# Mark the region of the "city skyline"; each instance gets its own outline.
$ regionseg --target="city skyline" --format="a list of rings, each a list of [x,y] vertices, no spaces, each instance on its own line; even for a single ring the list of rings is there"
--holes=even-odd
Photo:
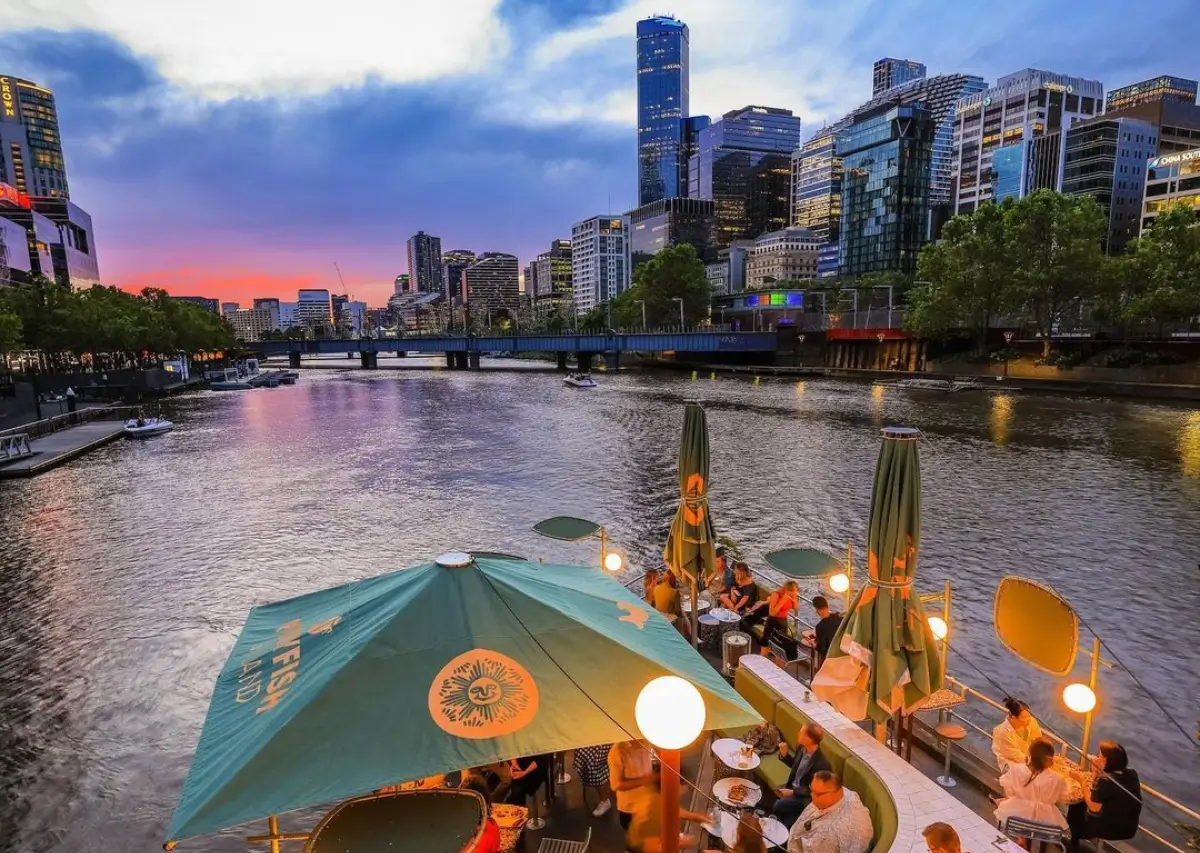
[[[642,2],[450,2],[433,9],[373,11],[381,35],[328,33],[320,15],[299,13],[260,32],[252,22],[228,44],[205,15],[147,13],[113,0],[63,2],[53,21],[40,18],[31,0],[16,0],[0,8],[0,72],[35,81],[55,92],[73,199],[93,214],[103,282],[125,287],[164,286],[173,293],[249,303],[256,297],[292,298],[301,287],[327,288],[381,306],[405,267],[405,241],[420,230],[442,237],[442,245],[515,254],[523,266],[575,223],[602,212],[632,210],[637,204],[635,29],[638,20],[661,10]],[[793,110],[803,123],[803,140],[871,97],[873,63],[885,56],[925,63],[930,73],[976,73],[990,83],[1025,66],[1097,79],[1109,90],[1165,74],[1195,79],[1200,71],[1183,27],[1162,26],[1191,10],[1184,0],[1159,4],[1153,17],[1131,16],[1110,0],[1072,11],[1070,27],[1048,28],[1036,42],[1020,37],[1028,22],[1054,9],[1049,0],[1024,0],[967,20],[956,5],[928,0],[858,2],[834,11],[814,2],[732,4],[698,0],[674,11],[690,30],[690,114],[717,116],[751,103]],[[274,65],[248,54],[240,39],[270,41],[281,49]],[[397,53],[386,32],[402,25],[418,50]]]

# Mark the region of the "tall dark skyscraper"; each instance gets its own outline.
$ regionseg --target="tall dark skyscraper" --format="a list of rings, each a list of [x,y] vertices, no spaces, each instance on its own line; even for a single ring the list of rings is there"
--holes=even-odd
[[[440,238],[419,231],[407,241],[407,260],[410,279],[409,284],[411,291],[430,293],[442,291],[442,259]]]
[[[638,197],[640,206],[666,198],[686,196],[687,175],[689,96],[689,29],[683,22],[671,16],[655,16],[637,22],[638,138]]]
[[[442,277],[444,298],[448,304],[460,305],[465,301],[466,295],[463,289],[461,276],[463,271],[476,261],[476,255],[474,251],[463,249],[453,249],[443,253],[443,268]]]
[[[712,248],[718,251],[727,247],[735,240],[756,238],[765,233],[777,231],[790,224],[791,154],[800,144],[801,120],[789,110],[759,106],[747,106],[728,113],[699,132],[697,150],[689,165],[689,197],[714,201],[715,216]]]
[[[910,81],[926,77],[926,65],[910,60],[891,58],[884,58],[875,62],[873,69],[873,96]]]
[[[28,81],[8,76],[0,76],[0,183],[7,184],[30,196],[69,198],[57,113],[53,93]]]

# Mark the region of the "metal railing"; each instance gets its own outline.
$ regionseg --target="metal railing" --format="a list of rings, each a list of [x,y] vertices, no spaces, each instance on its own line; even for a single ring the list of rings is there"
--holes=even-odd
[[[26,432],[0,436],[0,462],[5,462],[27,457],[33,454]]]
[[[131,413],[136,414],[138,406],[102,406],[82,408],[74,412],[64,413],[5,430],[0,430],[0,438],[20,434],[24,434],[31,439],[51,434],[65,428],[95,420],[119,418]]]

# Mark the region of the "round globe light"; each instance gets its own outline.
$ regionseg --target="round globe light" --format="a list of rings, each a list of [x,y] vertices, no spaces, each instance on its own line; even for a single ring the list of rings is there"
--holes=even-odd
[[[940,641],[945,639],[948,634],[948,625],[942,617],[938,616],[930,616],[927,620],[932,633],[935,638]]]
[[[604,562],[604,568],[613,573],[620,571],[623,565],[623,561],[621,555],[615,552],[610,552],[605,555]]]
[[[702,732],[706,717],[706,710],[703,698],[697,688],[687,680],[676,676],[661,676],[650,681],[641,690],[635,704],[635,719],[642,734],[651,744],[662,749],[675,750],[681,749],[692,743]]]
[[[1065,705],[1071,710],[1077,713],[1085,714],[1093,710],[1098,702],[1095,692],[1086,684],[1076,682],[1067,685],[1063,690],[1062,696]]]
[[[845,572],[839,572],[829,577],[828,582],[832,591],[841,594],[846,592],[850,587],[850,580],[848,576]]]

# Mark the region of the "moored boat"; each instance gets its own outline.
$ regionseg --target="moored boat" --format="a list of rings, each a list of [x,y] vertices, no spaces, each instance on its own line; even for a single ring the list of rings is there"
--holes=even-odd
[[[579,388],[592,388],[597,387],[597,383],[592,379],[589,373],[569,373],[563,380],[565,384]]]
[[[132,438],[148,438],[164,434],[174,429],[174,424],[169,420],[157,417],[152,417],[147,419],[140,418],[130,419],[126,422],[124,429],[125,435]]]

